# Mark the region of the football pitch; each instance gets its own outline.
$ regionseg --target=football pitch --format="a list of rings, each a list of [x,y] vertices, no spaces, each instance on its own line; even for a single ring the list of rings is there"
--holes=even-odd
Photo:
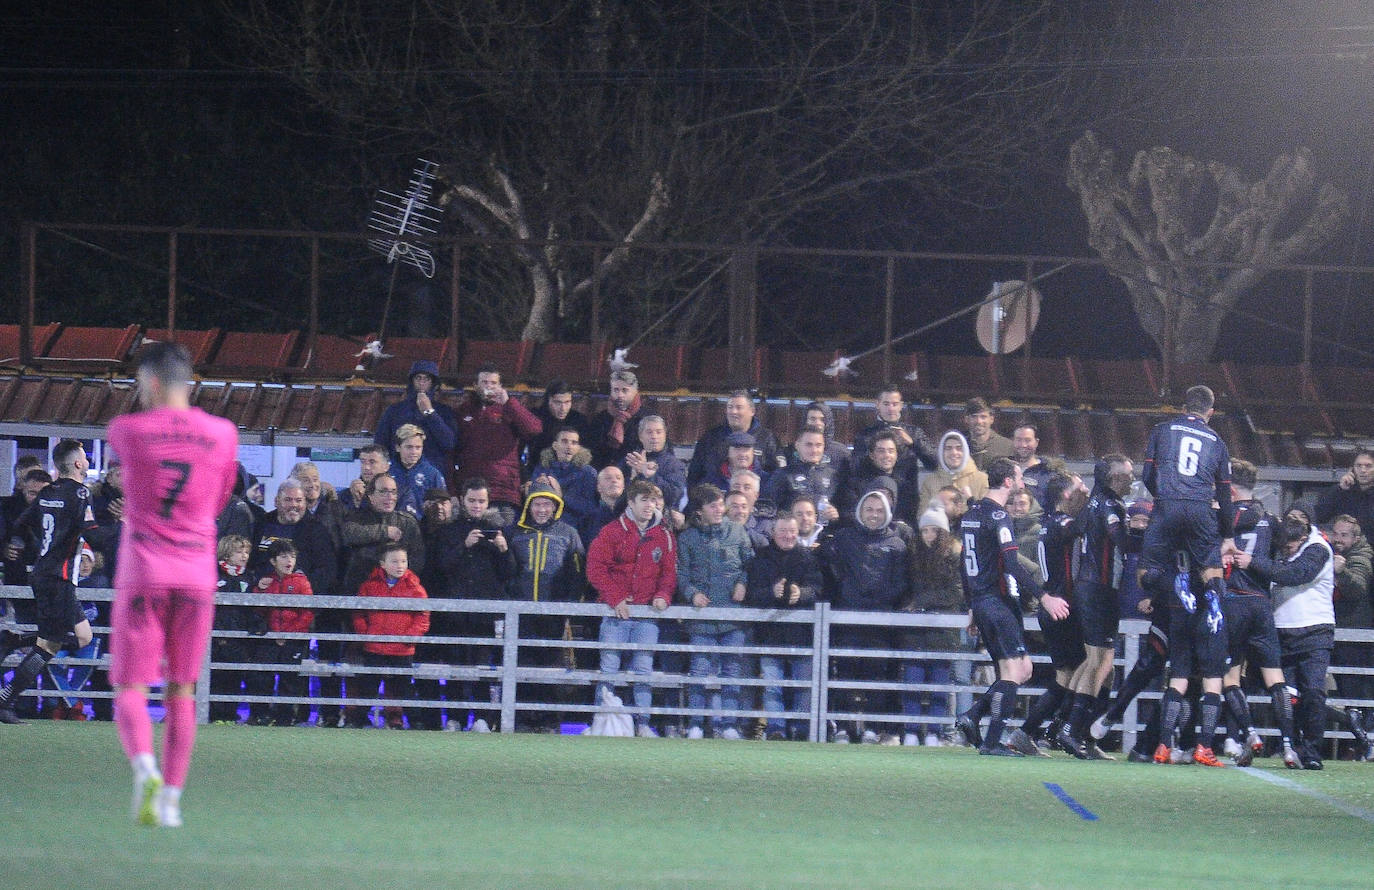
[[[1374,765],[1331,762],[1323,773],[1285,771],[1277,759],[1259,760],[1253,770],[977,756],[969,750],[769,743],[202,726],[180,829],[140,828],[128,816],[130,779],[111,724],[40,723],[0,729],[0,883],[7,887],[321,887],[941,887],[1369,887],[1374,884]]]

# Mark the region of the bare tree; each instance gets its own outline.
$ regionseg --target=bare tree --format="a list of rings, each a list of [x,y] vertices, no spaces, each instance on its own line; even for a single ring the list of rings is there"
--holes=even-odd
[[[1210,360],[1224,317],[1244,295],[1262,281],[1271,267],[1291,262],[1329,242],[1350,217],[1347,198],[1335,185],[1318,183],[1311,153],[1307,148],[1276,158],[1265,178],[1249,182],[1241,172],[1218,161],[1199,161],[1165,146],[1137,152],[1128,172],[1115,170],[1115,154],[1088,131],[1071,147],[1067,183],[1078,194],[1089,226],[1089,243],[1107,262],[1108,269],[1126,285],[1140,323],[1167,359],[1194,364]],[[1244,268],[1222,268],[1207,263],[1244,263]]]
[[[899,191],[915,215],[938,216],[935,207],[991,205],[1028,152],[1062,122],[1069,85],[1073,5],[1041,0],[1013,3],[996,0],[901,4],[872,0],[691,0],[626,2],[622,0],[385,0],[326,4],[318,0],[248,0],[238,21],[257,53],[257,65],[287,77],[361,149],[397,170],[418,154],[441,160],[450,212],[473,234],[531,242],[511,246],[521,278],[484,297],[525,318],[523,337],[545,341],[586,322],[587,295],[598,288],[609,301],[661,310],[700,281],[698,256],[680,266],[633,246],[654,239],[721,243],[786,239],[798,223],[820,213],[837,216],[877,195]],[[573,241],[603,241],[614,247],[599,251],[566,249]]]

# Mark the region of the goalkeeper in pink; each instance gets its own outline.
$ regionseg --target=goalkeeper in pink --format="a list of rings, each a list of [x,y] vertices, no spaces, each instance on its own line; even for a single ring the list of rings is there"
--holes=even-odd
[[[181,826],[180,798],[189,766],[196,731],[194,692],[212,627],[216,583],[216,518],[228,500],[236,473],[237,430],[233,424],[189,405],[191,366],[186,350],[177,344],[155,343],[144,350],[138,361],[137,381],[141,411],[112,420],[107,440],[124,464],[124,529],[120,542],[111,619],[111,681],[115,690],[115,720],[121,742],[134,770],[134,818],[146,825]],[[149,688],[164,680],[165,727],[160,770],[152,751],[153,731],[148,709]]]

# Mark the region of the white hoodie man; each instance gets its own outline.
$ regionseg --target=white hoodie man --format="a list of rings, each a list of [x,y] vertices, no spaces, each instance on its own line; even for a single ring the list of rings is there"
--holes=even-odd
[[[987,474],[977,468],[971,457],[968,442],[962,434],[956,431],[948,431],[941,438],[938,453],[940,468],[925,475],[920,487],[919,513],[923,513],[941,488],[951,485],[961,490],[970,503],[982,498],[988,490]]]

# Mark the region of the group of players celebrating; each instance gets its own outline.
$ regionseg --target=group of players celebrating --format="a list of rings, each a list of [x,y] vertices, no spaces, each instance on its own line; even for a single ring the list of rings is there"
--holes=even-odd
[[[1240,683],[1245,662],[1257,667],[1271,698],[1282,759],[1289,768],[1322,769],[1321,745],[1326,715],[1324,685],[1334,639],[1332,552],[1322,535],[1297,511],[1280,521],[1253,498],[1255,467],[1242,461],[1232,465],[1225,442],[1208,426],[1215,399],[1209,387],[1189,388],[1182,416],[1155,425],[1148,440],[1141,479],[1155,501],[1142,546],[1138,575],[1153,626],[1139,660],[1111,703],[1109,689],[1121,614],[1118,594],[1127,532],[1125,497],[1135,481],[1132,461],[1122,454],[1107,455],[1097,462],[1091,492],[1071,476],[1057,476],[1047,485],[1039,550],[1044,585],[1037,584],[1017,560],[1018,546],[1005,501],[1020,484],[1020,467],[1005,458],[988,464],[988,495],[971,506],[960,524],[963,581],[973,620],[997,670],[996,680],[955,723],[956,730],[984,755],[1036,756],[1052,745],[1083,759],[1109,758],[1097,745],[1144,687],[1170,671],[1155,727],[1159,736],[1152,752],[1132,752],[1132,760],[1224,766],[1211,746],[1225,709],[1244,737],[1234,762],[1245,767],[1263,747]],[[1007,729],[1019,686],[1032,675],[1021,622],[1023,606],[1035,607],[1055,676],[1018,729]],[[1189,683],[1200,686],[1197,741],[1188,752],[1174,748],[1175,735],[1192,724]],[[1296,718],[1285,666],[1300,694]],[[1053,720],[1058,728],[1040,738],[1040,728]]]
[[[1174,733],[1191,720],[1186,696],[1191,678],[1200,681],[1200,733],[1188,759],[1207,766],[1222,766],[1211,747],[1224,706],[1246,737],[1236,762],[1246,765],[1262,746],[1239,683],[1243,659],[1257,665],[1272,698],[1283,760],[1291,768],[1320,769],[1325,712],[1323,686],[1333,641],[1331,548],[1300,515],[1278,520],[1253,499],[1254,467],[1237,461],[1234,471],[1225,445],[1208,425],[1214,398],[1207,386],[1187,392],[1184,416],[1159,423],[1149,436],[1142,481],[1154,498],[1153,518],[1144,536],[1139,575],[1153,623],[1149,643],[1112,704],[1106,709],[1120,616],[1121,558],[1126,542],[1125,496],[1133,484],[1134,466],[1123,454],[1098,460],[1091,491],[1069,475],[1055,476],[1046,487],[1039,555],[1045,584],[1037,584],[1021,565],[1006,500],[1021,486],[1021,467],[1006,457],[989,462],[987,495],[971,505],[959,524],[963,584],[973,621],[996,667],[997,679],[956,722],[956,729],[984,755],[1039,755],[1039,727],[1058,719],[1050,741],[1081,759],[1106,758],[1096,744],[1142,689],[1169,668],[1171,675],[1159,710],[1157,747],[1147,760],[1172,762]],[[237,437],[232,425],[188,405],[189,358],[180,346],[157,344],[144,351],[137,378],[144,411],[112,421],[108,435],[130,479],[112,615],[111,662],[119,736],[134,771],[134,816],[144,824],[176,826],[195,733],[193,696],[213,615],[215,583],[215,520],[231,490]],[[88,464],[81,443],[66,439],[53,453],[60,477],[42,491],[28,519],[38,524],[42,546],[32,577],[39,617],[38,642],[0,693],[0,722],[18,722],[11,707],[61,648],[90,642],[91,626],[76,600],[73,571],[82,535],[95,528],[84,481]],[[1033,673],[1023,634],[1022,604],[1037,608],[1055,677],[1018,729],[1007,731],[1018,689]],[[165,678],[167,713],[160,766],[154,757],[147,699],[150,686]],[[1302,695],[1297,722],[1282,668],[1288,666]]]

